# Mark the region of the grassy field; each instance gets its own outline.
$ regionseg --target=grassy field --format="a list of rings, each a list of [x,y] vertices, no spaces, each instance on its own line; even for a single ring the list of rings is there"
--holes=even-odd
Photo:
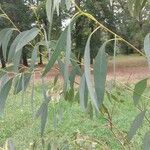
[[[46,130],[44,136],[45,146],[43,149],[42,147],[40,135],[40,120],[32,118],[31,103],[31,92],[30,88],[24,96],[24,100],[22,102],[22,95],[14,96],[10,95],[7,101],[7,103],[4,117],[0,119],[0,146],[3,146],[5,142],[8,138],[12,138],[16,150],[30,150],[35,149],[39,150],[46,149],[49,142],[51,142],[52,150],[56,148],[57,146],[61,149],[67,149],[69,144],[69,149],[83,149],[88,150],[92,149],[117,150],[124,149],[124,148],[128,149],[128,145],[122,147],[119,141],[123,141],[122,135],[125,136],[129,129],[131,123],[139,111],[134,107],[132,98],[132,94],[122,89],[117,89],[117,93],[115,90],[114,93],[119,99],[111,101],[110,103],[106,96],[105,101],[105,105],[109,108],[109,112],[113,114],[112,121],[115,126],[113,129],[113,132],[110,131],[108,122],[105,119],[107,115],[101,115],[91,117],[88,109],[86,113],[82,112],[80,107],[78,103],[78,98],[73,101],[75,102],[67,102],[62,99],[58,104],[53,102],[49,104],[48,119]],[[139,130],[137,135],[130,144],[130,147],[134,150],[140,149],[143,134],[147,128],[147,124],[144,124],[143,128]],[[38,84],[35,89],[35,104],[34,106],[36,111],[38,109],[43,100],[41,88]],[[116,129],[116,127],[123,133],[121,135]],[[114,132],[117,137],[114,136]]]
[[[7,139],[11,139],[13,141],[16,150],[40,150],[44,149],[47,150],[47,146],[50,142],[52,146],[52,150],[57,148],[66,150],[69,144],[69,149],[77,149],[90,150],[94,149],[111,150],[130,149],[135,150],[140,150],[144,133],[149,130],[149,124],[145,123],[131,142],[125,145],[122,145],[132,122],[137,114],[139,113],[138,109],[133,105],[132,92],[127,91],[125,88],[118,88],[113,90],[114,97],[110,102],[106,95],[104,103],[107,107],[112,118],[113,128],[113,133],[110,129],[110,125],[106,118],[108,118],[107,114],[102,115],[102,114],[90,116],[90,111],[92,111],[89,106],[88,111],[84,112],[80,108],[78,96],[72,102],[68,102],[61,98],[60,102],[56,103],[54,96],[54,102],[49,102],[48,120],[44,136],[45,147],[43,149],[42,142],[40,135],[40,119],[35,119],[34,115],[40,106],[43,100],[41,87],[38,83],[35,88],[34,107],[34,112],[31,106],[31,87],[29,87],[24,95],[21,94],[14,97],[11,93],[8,98],[5,111],[5,115],[0,120],[0,148],[4,145]],[[133,70],[131,68],[139,69],[133,77],[135,81],[135,75],[137,75],[139,81],[139,75],[142,78],[149,73],[147,70],[147,64],[146,60],[141,56],[119,56],[116,58],[116,62],[117,70],[121,71],[116,75],[126,78],[128,78],[129,70]],[[112,58],[110,56],[109,61],[109,68],[111,68],[113,64]],[[150,97],[149,90],[144,94],[148,97]],[[48,83],[48,88],[52,89],[51,88],[52,83]],[[144,67],[146,69],[142,72],[140,67]],[[127,70],[125,73],[123,71],[128,68],[128,73],[126,76]],[[146,102],[146,101],[143,97],[143,101]],[[123,75],[120,73],[122,71]],[[149,116],[149,113],[146,115]],[[111,70],[110,75],[111,77]]]

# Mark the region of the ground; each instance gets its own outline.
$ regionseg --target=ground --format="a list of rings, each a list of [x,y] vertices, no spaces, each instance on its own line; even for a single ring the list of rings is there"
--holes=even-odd
[[[122,55],[123,56],[117,56],[116,61],[116,79],[120,81],[120,82],[127,83],[134,83],[141,79],[143,79],[147,77],[149,77],[150,73],[150,69],[149,69],[147,61],[145,57],[138,55],[130,55],[126,56]],[[113,58],[111,57],[109,58],[108,71],[107,80],[113,79],[114,78],[113,67]],[[47,74],[46,78],[49,80],[53,79],[58,73],[57,66],[56,66]],[[38,81],[40,77],[41,71],[44,68],[39,66],[36,72],[36,80]],[[78,78],[77,81],[79,82]]]
[[[61,149],[66,149],[63,147],[69,145],[70,149],[77,150],[86,150],[90,149],[95,146],[96,150],[102,149],[103,150],[114,150],[129,149],[136,150],[141,149],[142,141],[144,135],[147,130],[149,130],[149,125],[145,123],[134,138],[129,145],[121,145],[120,142],[124,143],[123,138],[126,136],[131,124],[135,117],[139,113],[138,109],[134,106],[132,97],[133,93],[132,91],[127,91],[126,88],[122,87],[115,88],[114,95],[111,103],[106,95],[104,103],[109,109],[110,113],[113,117],[112,116],[112,121],[115,126],[113,130],[115,133],[115,137],[110,130],[110,126],[107,120],[106,121],[107,114],[98,116],[91,116],[89,112],[91,111],[89,107],[85,114],[81,109],[78,103],[78,97],[75,98],[73,102],[68,102],[61,99],[60,103],[50,102],[48,109],[48,123],[46,127],[45,133],[43,138],[45,142],[45,146],[43,149],[42,147],[40,135],[40,119],[36,119],[32,116],[32,112],[34,114],[40,106],[43,100],[42,91],[41,87],[38,81],[35,86],[34,101],[34,106],[31,107],[31,97],[32,93],[31,86],[27,89],[26,95],[19,94],[18,96],[14,96],[10,93],[6,106],[5,113],[5,117],[0,119],[0,146],[1,148],[9,137],[13,142],[17,150],[47,150],[47,146],[50,141],[53,150],[57,146]],[[150,72],[146,60],[141,56],[137,56],[121,56],[117,57],[116,62],[116,70],[117,80],[124,83],[132,83],[149,76]],[[112,68],[113,64],[113,59],[109,57],[108,76],[107,80],[113,78],[113,72]],[[47,75],[47,81],[51,81],[57,73],[56,68],[52,68],[54,69]],[[39,80],[41,71],[44,68],[39,67],[36,73],[36,81]],[[51,88],[53,80],[52,82],[47,82],[47,88]],[[150,96],[149,89],[144,94],[148,97]],[[142,100],[147,104],[148,99],[142,98]],[[58,86],[56,89],[60,87],[58,82]],[[150,112],[147,112],[148,117]]]

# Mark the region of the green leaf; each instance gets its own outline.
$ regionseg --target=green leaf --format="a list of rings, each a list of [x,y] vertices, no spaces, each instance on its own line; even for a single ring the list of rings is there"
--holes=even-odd
[[[50,71],[57,59],[61,53],[62,51],[66,49],[66,45],[67,41],[66,42],[67,36],[68,28],[70,25],[71,30],[73,26],[75,21],[76,21],[76,19],[81,15],[77,15],[71,22],[71,24],[65,28],[65,29],[60,36],[57,42],[55,51],[54,52],[52,55],[50,60],[46,66],[42,75],[43,76],[44,76]]]
[[[13,79],[12,77],[11,79],[9,79],[1,89],[0,94],[0,115],[2,115],[4,111],[6,100],[8,96],[9,92],[10,91]]]
[[[32,53],[31,57],[31,61],[30,66],[31,70],[33,70],[35,66],[37,59],[37,55],[39,47],[39,45],[36,45],[33,50]]]
[[[18,72],[19,67],[22,53],[22,49],[18,51],[17,51],[14,56],[13,59],[13,68],[14,72]]]
[[[71,61],[72,67],[76,74],[80,76],[82,76],[82,72],[80,67],[78,63],[76,62],[78,61],[74,55],[73,52],[71,56]]]
[[[9,49],[8,60],[10,62],[14,59],[16,47],[20,38],[23,36],[25,31],[23,32],[21,32],[14,40],[11,45]],[[18,59],[17,58],[17,60],[18,60]],[[20,60],[19,59],[19,61],[20,61]]]
[[[62,33],[58,40],[57,45],[56,43],[56,48],[53,54],[52,55],[50,60],[46,66],[42,75],[43,76],[44,76],[50,71],[54,64],[61,52],[61,51],[65,49],[66,43],[67,32],[68,26]]]
[[[46,3],[46,11],[47,17],[49,22],[51,23],[53,15],[53,1],[51,0],[47,0]]]
[[[140,81],[136,84],[134,89],[133,96],[134,104],[137,105],[138,104],[141,97],[145,90],[147,86],[147,82],[148,78],[145,79]]]
[[[22,73],[20,77],[20,75],[15,78],[14,91],[14,95],[15,95],[22,91],[23,90],[24,92],[27,88],[31,78],[31,73]]]
[[[100,49],[95,59],[94,68],[94,75],[95,89],[97,97],[98,106],[99,108],[102,104],[104,99],[105,87],[106,78],[107,72],[107,57],[105,51],[105,49],[107,42],[105,42]]]
[[[71,29],[69,24],[67,32],[67,37],[66,50],[65,59],[64,74],[64,91],[66,91],[68,87],[69,77],[69,66],[70,62],[71,50]]]
[[[36,113],[35,117],[37,118],[40,117],[41,119],[41,138],[43,136],[45,128],[47,122],[48,110],[48,104],[50,100],[49,97],[45,97],[44,95],[44,100],[40,107]]]
[[[127,136],[129,141],[131,141],[134,136],[139,128],[141,127],[143,122],[146,111],[145,109],[144,111],[143,111],[135,117],[135,118],[132,124],[131,125],[130,129]]]
[[[144,47],[145,53],[147,57],[149,66],[150,68],[150,33],[146,35],[144,42]]]
[[[7,48],[8,48],[8,45],[11,38],[12,34],[15,29],[14,28],[6,28],[6,29],[4,29],[0,34],[3,33],[4,35],[2,35],[3,36],[1,42],[2,43],[2,51],[3,51],[3,56],[4,56],[4,58],[6,60],[6,56],[7,56]],[[4,32],[3,32],[4,31]],[[1,36],[1,35],[0,36]]]
[[[85,76],[87,85],[89,92],[89,94],[94,105],[97,110],[99,111],[99,106],[96,94],[95,93],[95,88],[94,90],[91,78],[90,74],[91,76],[90,69],[90,44],[91,36],[89,36],[89,37],[86,44],[84,56],[85,73]]]
[[[80,97],[80,104],[81,108],[85,111],[87,109],[88,99],[88,90],[85,77],[85,74],[83,74],[80,81],[80,87],[79,91]]]
[[[16,47],[16,51],[15,49],[16,52],[21,49],[36,37],[40,31],[38,28],[33,28],[30,30],[24,31],[24,33],[20,39],[18,39],[18,43]]]
[[[150,150],[150,131],[146,133],[143,140],[143,150]]]
[[[37,28],[33,28],[30,30],[24,31],[19,34],[15,39],[11,45],[10,48],[8,58],[9,62],[10,61],[14,58],[14,56],[18,51],[22,50],[22,48],[35,38],[38,34],[40,30]]]
[[[3,87],[7,82],[9,79],[9,78],[8,74],[4,74],[0,79],[0,89],[3,88]]]
[[[43,136],[46,124],[47,120],[48,110],[48,102],[46,101],[44,101],[41,105],[36,114],[36,118],[40,117],[41,119],[41,136]]]

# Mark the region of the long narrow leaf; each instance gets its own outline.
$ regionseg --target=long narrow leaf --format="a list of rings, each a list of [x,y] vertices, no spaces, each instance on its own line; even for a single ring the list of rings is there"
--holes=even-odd
[[[99,51],[95,59],[94,70],[94,75],[95,89],[97,97],[98,103],[98,107],[100,107],[102,105],[104,97],[105,90],[105,86],[107,71],[107,57],[105,52],[105,48],[107,43],[106,41],[99,50]]]
[[[96,109],[99,110],[99,107],[97,97],[95,93],[95,88],[94,90],[93,86],[90,74],[91,74],[90,71],[90,44],[91,36],[89,36],[89,37],[86,44],[84,56],[85,71],[86,84],[87,83],[88,88],[91,99]]]
[[[143,140],[143,150],[150,150],[150,131],[146,133]]]
[[[79,91],[80,97],[80,102],[81,108],[85,111],[86,111],[88,102],[88,90],[85,77],[85,74],[83,74],[80,81],[80,93]]]
[[[147,57],[149,66],[150,68],[150,33],[146,35],[144,42],[144,47],[145,53]]]
[[[66,91],[68,86],[69,76],[69,67],[71,52],[71,33],[70,29],[71,31],[70,24],[67,31],[67,36],[66,51],[65,60],[64,75],[64,91]]]
[[[14,78],[12,78],[8,80],[5,85],[1,88],[0,95],[0,115],[2,115],[4,111],[6,100],[8,96],[9,92],[10,91],[13,79]]]
[[[134,104],[137,105],[138,104],[141,97],[145,90],[147,86],[147,82],[148,78],[144,79],[140,81],[136,84],[134,89],[133,96]]]
[[[146,111],[145,109],[144,111],[143,111],[139,114],[138,114],[131,125],[130,129],[127,136],[129,141],[132,140],[132,139],[136,133],[137,131],[142,125]]]

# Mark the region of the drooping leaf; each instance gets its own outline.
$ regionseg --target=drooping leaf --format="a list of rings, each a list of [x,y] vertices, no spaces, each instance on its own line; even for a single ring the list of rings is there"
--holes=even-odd
[[[6,33],[4,34],[1,42],[2,42],[2,49],[4,58],[6,61],[7,50],[9,42],[11,38],[12,34],[15,29],[13,28],[8,28],[7,30],[6,28]],[[4,30],[5,30],[5,29],[4,28]]]
[[[71,61],[72,67],[76,74],[77,75],[82,76],[82,72],[80,67],[78,63],[77,64],[77,59],[76,58],[73,54],[73,52],[71,56]]]
[[[143,150],[150,150],[150,131],[146,133],[143,140]]]
[[[57,42],[55,50],[53,54],[52,55],[50,60],[46,66],[42,75],[43,76],[45,76],[51,69],[59,56],[61,52],[62,51],[66,49],[66,45],[67,41],[66,42],[67,36],[68,26],[67,26],[60,36]],[[70,26],[69,24],[70,28],[71,30],[73,26],[75,21],[76,21],[76,19],[81,15],[77,15],[71,22]]]
[[[22,53],[22,49],[20,49],[20,50],[16,52],[13,58],[13,68],[14,72],[18,72],[18,71],[20,64],[21,57]]]
[[[134,104],[137,105],[139,101],[147,86],[147,82],[148,78],[145,79],[140,81],[136,84],[134,89],[133,96]]]
[[[53,0],[47,0],[46,3],[46,11],[47,17],[49,22],[51,23],[53,15]]]
[[[104,97],[105,90],[105,86],[107,71],[107,57],[105,52],[105,48],[107,43],[106,41],[101,47],[99,50],[99,51],[95,59],[94,68],[94,75],[95,89],[97,97],[98,107],[100,107],[102,105]]]
[[[40,117],[41,121],[41,138],[43,136],[45,128],[47,122],[48,112],[48,104],[50,100],[47,96],[46,99],[45,99],[36,113],[35,117],[37,118]]]
[[[39,45],[36,45],[33,50],[32,53],[31,57],[31,61],[30,66],[31,70],[33,70],[35,66],[37,59],[37,55],[39,47]]]
[[[33,28],[30,30],[24,31],[19,34],[15,39],[11,45],[10,48],[8,58],[9,61],[11,61],[14,56],[18,51],[22,50],[22,49],[25,45],[29,44],[29,42],[33,40],[38,34],[40,30],[37,28]]]
[[[143,111],[135,117],[135,118],[132,124],[131,125],[130,129],[127,136],[129,141],[131,141],[134,136],[139,128],[142,126],[144,118],[146,111],[145,109],[144,111]]]
[[[33,28],[30,30],[24,31],[24,33],[22,37],[18,40],[18,44],[17,44],[15,52],[16,52],[21,49],[36,37],[40,31],[38,28]]]
[[[44,78],[42,78],[42,91],[44,100],[41,105],[37,112],[36,112],[35,116],[36,118],[40,117],[41,121],[41,138],[43,136],[45,128],[47,122],[48,112],[48,106],[49,102],[51,99],[49,95],[47,95],[45,87]]]
[[[47,115],[48,111],[48,102],[46,101],[44,101],[41,105],[36,114],[36,118],[40,117],[41,121],[41,136],[43,136],[46,124],[47,120],[47,117],[48,113]]]
[[[80,104],[81,108],[85,111],[87,109],[88,99],[88,90],[85,77],[85,74],[83,74],[80,81],[80,88],[79,92],[80,96]]]
[[[147,57],[149,66],[150,68],[150,33],[146,35],[144,42],[144,47],[145,53]]]
[[[50,70],[53,66],[59,55],[60,55],[61,51],[65,49],[66,43],[67,31],[67,27],[62,33],[58,40],[57,45],[56,43],[56,48],[53,54],[52,54],[51,58],[46,66],[42,75],[43,76],[45,76]]]
[[[25,91],[28,86],[29,83],[31,78],[31,73],[22,73],[22,74],[18,76],[15,78],[14,91],[14,95],[15,95],[22,91],[22,90]]]
[[[14,58],[16,47],[20,38],[23,36],[25,31],[23,32],[21,32],[14,40],[11,45],[9,49],[8,60],[8,62],[11,62]],[[17,60],[18,60],[18,59],[17,58]],[[20,60],[19,59],[19,61],[20,61]]]
[[[9,92],[10,91],[13,79],[12,77],[11,79],[9,79],[1,89],[0,94],[0,115],[2,115],[4,111],[6,100],[8,96]]]
[[[69,24],[67,32],[67,38],[66,49],[65,60],[64,75],[64,91],[66,91],[68,87],[69,77],[69,66],[70,62],[71,50],[71,29]]]
[[[85,73],[85,76],[88,89],[89,93],[89,94],[94,105],[97,110],[99,111],[99,106],[96,94],[95,95],[95,90],[92,83],[90,69],[90,44],[91,36],[89,36],[89,37],[86,44],[84,56]]]
[[[3,87],[7,82],[9,79],[9,78],[8,74],[4,74],[0,79],[0,89],[3,88]]]

